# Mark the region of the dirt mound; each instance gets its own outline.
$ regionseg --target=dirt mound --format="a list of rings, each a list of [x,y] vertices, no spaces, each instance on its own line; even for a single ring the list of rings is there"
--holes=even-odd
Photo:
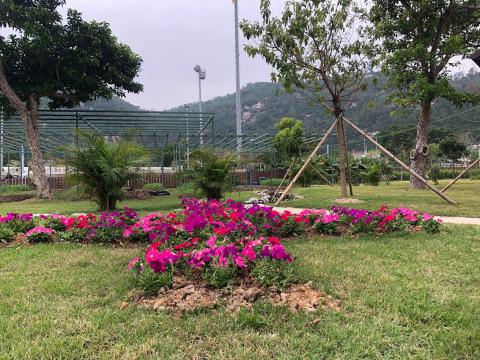
[[[16,194],[0,195],[0,202],[4,203],[11,202],[16,202],[23,201],[29,199],[35,198],[37,196],[33,193],[28,193],[24,194]]]
[[[131,301],[142,307],[160,311],[164,310],[176,313],[180,313],[197,309],[213,309],[219,306],[223,306],[227,312],[233,313],[237,312],[242,308],[251,308],[256,301],[267,301],[276,306],[286,306],[293,312],[303,311],[312,312],[322,309],[340,310],[340,301],[333,298],[314,289],[311,283],[293,285],[282,292],[274,287],[266,289],[259,286],[252,281],[246,280],[239,284],[229,288],[221,289],[214,289],[199,281],[190,281],[179,277],[174,279],[173,285],[170,289],[161,288],[156,298],[132,297]],[[122,303],[121,308],[127,307],[127,303]]]

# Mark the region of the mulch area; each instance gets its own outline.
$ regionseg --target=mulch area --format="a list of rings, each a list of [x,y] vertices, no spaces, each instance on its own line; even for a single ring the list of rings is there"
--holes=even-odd
[[[205,282],[185,279],[181,277],[175,277],[172,287],[160,289],[156,297],[144,297],[139,294],[132,293],[128,302],[121,303],[121,309],[132,305],[159,311],[166,311],[177,314],[200,309],[209,309],[213,310],[221,306],[229,313],[235,313],[243,308],[250,309],[256,301],[268,302],[275,306],[285,306],[295,313],[300,311],[311,312],[324,309],[340,310],[341,302],[328,295],[314,289],[311,282],[304,284],[294,284],[282,291],[274,287],[266,289],[261,287],[250,279],[244,279],[239,283],[233,286],[220,289],[210,288]]]

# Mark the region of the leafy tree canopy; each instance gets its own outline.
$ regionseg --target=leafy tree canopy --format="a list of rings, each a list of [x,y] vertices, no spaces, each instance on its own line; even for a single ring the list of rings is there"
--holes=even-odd
[[[275,150],[282,154],[284,154],[290,158],[298,157],[305,143],[305,139],[303,125],[302,121],[287,117],[283,117],[275,126],[278,132],[272,140]]]
[[[31,96],[37,101],[43,97],[49,98],[48,106],[53,109],[63,107],[71,107],[79,103],[102,97],[109,99],[114,95],[124,96],[126,92],[139,93],[143,86],[134,80],[139,72],[142,61],[139,55],[135,54],[128,46],[118,42],[117,38],[113,36],[108,23],[92,21],[84,21],[78,11],[69,9],[65,21],[57,9],[65,4],[65,0],[0,0],[0,26],[14,31],[7,38],[0,38],[0,60],[4,70],[6,79],[19,98],[26,103]],[[15,110],[4,95],[0,94],[0,102],[3,107],[11,112]]]
[[[458,61],[454,61],[454,56],[466,57],[480,46],[480,6],[475,1],[467,0],[374,0],[371,12],[371,19],[374,25],[374,33],[382,43],[384,60],[383,69],[391,82],[397,89],[391,98],[397,104],[403,106],[429,102],[440,96],[458,105],[465,103],[474,103],[480,101],[479,94],[458,91],[450,82],[448,77],[450,68],[460,65]]]

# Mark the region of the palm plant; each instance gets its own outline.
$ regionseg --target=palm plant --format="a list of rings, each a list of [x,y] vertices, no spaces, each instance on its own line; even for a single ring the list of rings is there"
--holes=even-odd
[[[118,199],[119,201],[123,194],[123,188],[132,180],[138,178],[138,173],[134,170],[146,161],[148,157],[146,150],[137,144],[127,139],[120,139],[114,142],[107,141],[105,137],[93,132],[80,131],[77,133],[80,146],[71,146],[66,149],[69,154],[68,160],[69,166],[74,169],[68,177],[72,183],[84,185],[86,192],[98,203],[100,210],[115,210]]]
[[[196,190],[209,199],[220,199],[222,196],[224,191],[229,187],[230,183],[228,174],[234,165],[235,164],[234,157],[230,155],[223,156],[219,156],[210,150],[202,149],[194,150],[189,158],[193,161],[193,176]]]

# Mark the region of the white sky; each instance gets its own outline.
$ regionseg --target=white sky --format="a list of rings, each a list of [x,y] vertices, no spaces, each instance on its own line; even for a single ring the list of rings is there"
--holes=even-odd
[[[144,61],[139,79],[144,86],[144,92],[137,95],[131,94],[127,96],[127,100],[146,109],[162,110],[198,100],[198,79],[192,68],[196,63],[207,69],[207,78],[203,83],[203,100],[235,92],[234,23],[234,8],[231,0],[67,0],[67,7],[79,10],[87,20],[105,21],[110,23],[113,33],[124,43],[140,54]],[[241,80],[243,86],[252,81],[270,81],[270,69],[261,58],[250,58],[241,50]],[[256,20],[260,18],[259,9],[260,0],[239,0],[240,19]],[[271,0],[273,13],[279,13],[283,8],[285,0]],[[466,71],[473,66],[473,62],[467,61],[461,68]],[[246,40],[242,38],[240,43],[242,48]]]
[[[144,85],[144,92],[137,95],[128,95],[127,100],[146,109],[161,110],[186,103],[197,101],[198,95],[197,77],[193,70],[194,65],[198,63],[207,69],[207,78],[203,83],[203,98],[207,99],[235,92],[234,23],[234,8],[230,0],[67,0],[67,7],[79,10],[85,19],[109,22],[113,32],[121,41],[127,44],[144,59],[139,81]],[[241,75],[242,85],[257,81],[265,81],[270,79],[270,69],[260,58],[254,59],[248,58],[242,50],[241,61]],[[246,18],[250,20],[259,19],[259,0],[239,0],[240,19]],[[284,0],[272,0],[273,9],[279,11],[283,8]],[[245,41],[241,40],[242,48]]]

